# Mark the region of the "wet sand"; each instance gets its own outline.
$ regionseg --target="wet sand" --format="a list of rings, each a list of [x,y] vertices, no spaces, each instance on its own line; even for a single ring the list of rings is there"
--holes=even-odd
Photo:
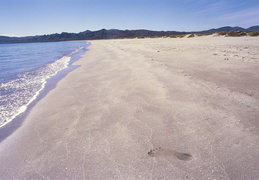
[[[148,179],[231,179],[239,180],[258,179],[259,175],[259,82],[259,37],[243,37],[239,38],[207,36],[203,37],[187,38],[133,39],[92,41],[88,52],[78,61],[73,64],[81,66],[70,73],[58,83],[56,88],[50,91],[43,99],[38,102],[28,115],[22,126],[0,144],[0,171],[1,179]]]

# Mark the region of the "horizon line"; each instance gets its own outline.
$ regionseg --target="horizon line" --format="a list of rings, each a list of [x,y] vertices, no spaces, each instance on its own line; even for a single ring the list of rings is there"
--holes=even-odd
[[[118,29],[114,28],[110,29],[102,28],[98,30],[86,30],[78,32],[79,33],[73,32],[65,32],[65,31],[57,33],[57,32],[52,33],[48,34],[44,34],[28,35],[23,35],[5,34],[0,34],[0,36],[5,37],[15,38],[24,37],[42,36],[47,35],[57,34],[68,33],[72,33],[76,34],[88,31],[92,32],[104,30],[116,30],[127,31],[144,30],[148,31],[163,32],[173,32],[190,33],[199,32],[212,30],[217,29],[223,28],[226,27],[236,28],[249,29],[249,28],[259,26],[259,25],[254,25],[247,28],[245,28],[238,26],[231,26],[225,25],[227,26],[224,26],[216,28],[212,28],[204,30],[194,30],[190,31],[178,30],[160,30],[142,29]]]

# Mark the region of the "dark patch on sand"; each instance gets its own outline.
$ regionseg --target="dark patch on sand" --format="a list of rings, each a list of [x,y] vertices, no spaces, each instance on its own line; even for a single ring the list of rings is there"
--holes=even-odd
[[[149,156],[154,157],[164,157],[173,156],[180,160],[187,161],[191,160],[192,159],[192,155],[187,153],[183,153],[168,149],[164,149],[160,147],[149,151],[148,154]]]
[[[174,153],[175,157],[176,157],[180,160],[182,160],[187,161],[192,159],[192,155],[191,155],[187,153],[182,153],[176,152]]]

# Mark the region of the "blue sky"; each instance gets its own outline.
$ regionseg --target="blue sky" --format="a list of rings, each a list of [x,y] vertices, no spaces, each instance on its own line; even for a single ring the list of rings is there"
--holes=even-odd
[[[98,30],[103,28],[108,29],[139,29],[189,31],[203,30],[225,26],[240,26],[246,28],[255,25],[259,25],[259,0],[0,0],[0,20],[1,24],[0,31],[0,35],[18,36],[39,35],[66,32],[74,32],[76,33],[87,30]]]

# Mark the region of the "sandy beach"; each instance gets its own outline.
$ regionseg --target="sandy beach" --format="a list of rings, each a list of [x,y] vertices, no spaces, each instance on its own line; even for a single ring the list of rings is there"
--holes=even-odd
[[[108,40],[91,41],[92,45],[83,57],[73,64],[81,66],[58,82],[57,86],[35,105],[26,118],[22,126],[0,144],[0,179],[49,179],[53,180],[119,179],[123,180],[148,179],[187,179],[200,180],[204,179],[235,180],[255,180],[259,178],[259,43],[259,37],[223,37],[205,36],[190,38],[164,38]]]

